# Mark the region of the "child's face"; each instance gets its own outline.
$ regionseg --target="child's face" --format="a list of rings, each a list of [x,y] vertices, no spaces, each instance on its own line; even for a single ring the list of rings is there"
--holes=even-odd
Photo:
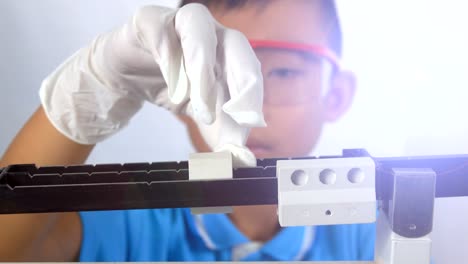
[[[258,158],[297,156],[303,156],[309,153],[317,142],[324,123],[338,118],[349,107],[354,90],[354,84],[352,76],[345,72],[339,72],[333,75],[329,81],[323,81],[332,75],[323,71],[323,63],[317,58],[300,55],[302,53],[283,50],[262,48],[254,50],[262,65],[262,70],[264,78],[264,103],[263,110],[267,124],[266,128],[253,128],[247,141],[247,145]],[[241,31],[249,40],[271,40],[327,46],[325,31],[325,19],[321,13],[319,1],[301,0],[278,0],[268,2],[263,6],[257,6],[253,4],[247,4],[243,7],[227,11],[220,7],[209,8],[214,16],[222,25]],[[193,144],[198,151],[204,152],[210,150],[203,140],[194,122],[186,117],[180,117],[187,125]],[[322,95],[323,90],[330,91]]]

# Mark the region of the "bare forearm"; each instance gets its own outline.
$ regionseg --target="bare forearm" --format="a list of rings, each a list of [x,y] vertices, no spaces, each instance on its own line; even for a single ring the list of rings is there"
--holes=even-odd
[[[0,215],[0,239],[0,261],[12,261],[16,260],[25,261],[51,261],[56,260],[61,261],[72,260],[78,251],[80,242],[80,226],[79,219],[76,213],[62,214],[34,214]],[[86,159],[94,146],[88,145],[81,145],[70,140],[58,132],[49,121],[40,107],[18,134],[9,147],[0,161],[0,168],[11,164],[28,163],[33,163],[40,166],[52,165],[82,164]]]
[[[0,167],[4,167],[10,164],[27,163],[34,163],[41,166],[48,165],[56,165],[81,164],[86,160],[94,146],[92,145],[81,145],[65,137],[56,130],[47,118],[41,106],[28,121],[18,134],[10,145],[0,161]]]
[[[42,248],[40,244],[44,241],[47,234],[57,221],[57,214],[25,214],[23,215],[4,215],[0,216],[0,225],[5,226],[0,231],[0,261],[23,261],[32,260],[39,257],[36,253]]]

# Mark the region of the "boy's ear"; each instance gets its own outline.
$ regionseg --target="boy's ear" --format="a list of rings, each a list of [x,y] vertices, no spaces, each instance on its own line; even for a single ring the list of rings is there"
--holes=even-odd
[[[333,75],[330,85],[331,86],[328,92],[325,96],[324,101],[324,120],[328,122],[332,122],[337,120],[348,110],[352,103],[354,96],[356,88],[356,79],[354,73],[347,71],[339,71]]]

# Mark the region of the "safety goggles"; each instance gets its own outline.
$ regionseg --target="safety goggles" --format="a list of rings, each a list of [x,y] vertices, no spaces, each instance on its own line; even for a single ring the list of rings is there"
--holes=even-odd
[[[308,103],[313,103],[314,99],[321,98],[326,77],[324,73],[326,67],[335,71],[340,68],[339,62],[338,58],[333,51],[323,46],[288,42],[265,40],[250,40],[250,43],[262,65],[262,70],[264,82],[264,104],[281,106],[296,105]]]
[[[251,46],[255,49],[261,48],[280,49],[302,52],[312,54],[316,56],[321,57],[325,59],[330,62],[335,69],[340,69],[340,61],[336,53],[329,49],[328,47],[320,45],[308,44],[292,42],[281,41],[267,40],[249,40]]]

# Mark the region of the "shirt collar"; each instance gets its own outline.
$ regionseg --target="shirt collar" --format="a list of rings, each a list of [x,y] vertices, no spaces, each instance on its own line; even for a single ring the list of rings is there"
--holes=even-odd
[[[314,228],[310,226],[305,227],[299,226],[301,227],[291,227],[283,228],[273,239],[269,241],[261,248],[260,252],[267,255],[275,260],[284,261],[296,261],[303,260],[305,255],[311,247],[314,239]]]
[[[197,215],[193,216],[197,230],[200,235],[208,247],[214,249],[224,249],[231,248],[235,246],[241,244],[246,243],[250,240],[238,230],[232,223],[225,214],[209,214],[205,215]]]
[[[206,215],[196,215],[192,216],[194,223],[194,227],[207,247],[213,250],[229,249],[241,244],[249,242],[248,238],[240,232],[225,214],[208,214]],[[264,254],[275,260],[302,260],[304,256],[311,247],[314,239],[314,227],[288,227],[283,229],[269,241],[260,249],[259,253]],[[190,210],[187,210],[189,215]]]

